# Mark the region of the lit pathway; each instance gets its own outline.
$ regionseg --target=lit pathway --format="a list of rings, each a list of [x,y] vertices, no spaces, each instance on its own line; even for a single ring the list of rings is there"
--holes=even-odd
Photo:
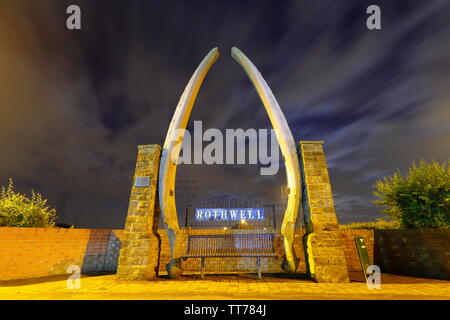
[[[115,280],[115,275],[101,275],[99,276],[82,276],[80,289],[67,289],[65,277],[60,276],[42,279],[19,280],[0,283],[0,299],[182,299],[186,300],[197,299],[231,299],[235,300],[250,299],[446,299],[450,300],[450,281],[404,277],[389,275],[382,275],[382,289],[374,290],[368,289],[365,283],[355,282],[348,284],[320,284],[305,280],[265,277],[259,281],[254,279],[252,275],[228,276],[206,276],[204,280],[198,280],[193,276],[187,276],[180,280],[170,280],[162,278],[156,281],[120,282]]]

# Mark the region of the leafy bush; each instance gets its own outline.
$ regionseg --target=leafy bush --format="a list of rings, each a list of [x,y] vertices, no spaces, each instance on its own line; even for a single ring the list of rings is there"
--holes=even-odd
[[[0,194],[0,227],[54,227],[57,218],[55,209],[51,208],[47,205],[47,200],[43,198],[41,194],[37,193],[32,190],[30,198],[14,191],[12,178],[10,180],[7,188],[2,187]]]
[[[400,224],[398,220],[393,220],[377,219],[376,221],[364,222],[355,222],[342,225],[339,225],[340,229],[394,229],[398,229],[400,228]]]
[[[381,212],[386,214],[393,220],[399,222],[401,228],[446,228],[450,227],[450,161],[441,164],[434,162],[428,163],[422,160],[417,166],[415,163],[409,168],[408,173],[404,178],[398,170],[394,174],[376,182],[375,187],[374,195],[380,199],[373,201],[378,207],[383,206],[388,208]]]

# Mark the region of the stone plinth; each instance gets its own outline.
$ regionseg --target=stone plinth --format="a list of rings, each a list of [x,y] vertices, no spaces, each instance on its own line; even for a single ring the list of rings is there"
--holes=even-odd
[[[161,150],[160,145],[140,145],[138,148],[138,154],[127,216],[118,265],[117,279],[124,280],[146,280],[154,279],[157,275],[160,246],[160,240],[157,231],[159,212],[159,207],[156,190]]]
[[[303,202],[304,214],[306,229],[306,233],[303,239],[307,267],[308,273],[311,278],[319,282],[349,282],[348,272],[343,249],[338,232],[338,223],[335,211],[330,181],[325,156],[323,149],[323,142],[319,141],[300,141],[300,154],[302,171],[303,191],[304,189]]]

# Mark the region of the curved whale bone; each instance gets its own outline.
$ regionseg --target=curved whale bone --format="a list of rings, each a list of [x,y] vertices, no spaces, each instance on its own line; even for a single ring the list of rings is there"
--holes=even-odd
[[[178,221],[175,198],[175,182],[177,162],[180,152],[184,134],[191,112],[194,103],[199,90],[206,75],[219,56],[218,47],[211,50],[203,59],[191,77],[180,99],[170,124],[162,152],[159,170],[159,195],[161,212],[169,242],[171,253],[171,260],[166,267],[170,277],[175,278],[182,274],[181,261],[181,235]]]
[[[289,192],[287,205],[281,228],[281,232],[283,236],[286,259],[289,272],[295,272],[298,266],[299,260],[296,256],[293,246],[295,226],[298,215],[301,191],[301,185],[298,156],[294,139],[283,113],[273,93],[261,74],[254,65],[242,51],[234,46],[231,51],[232,56],[242,67],[253,84],[267,112],[273,127],[284,158]]]

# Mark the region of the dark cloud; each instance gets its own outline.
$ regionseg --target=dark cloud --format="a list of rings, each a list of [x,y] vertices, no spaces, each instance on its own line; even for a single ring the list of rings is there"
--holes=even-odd
[[[279,100],[296,140],[324,140],[338,215],[341,222],[375,219],[380,212],[370,203],[373,183],[376,179],[421,159],[447,160],[450,149],[449,110],[450,56],[450,7],[448,1],[376,1],[382,9],[382,31],[368,31],[365,26],[367,1],[245,1],[238,2],[180,1],[169,4],[165,1],[31,1],[1,0],[0,8],[0,182],[5,185],[8,177],[13,177],[22,192],[34,187],[49,197],[64,222],[83,227],[122,227],[125,218],[137,144],[162,144],[175,107],[186,83],[203,56],[214,46],[218,46],[221,56],[210,72],[199,94],[189,125],[201,119],[205,128],[270,128],[270,123],[256,93],[242,70],[230,57],[230,47],[236,46],[243,50],[261,71]],[[260,177],[256,166],[190,166],[179,167],[178,182],[195,180],[196,187],[189,187],[192,197],[182,197],[188,191],[177,188],[179,212],[188,203],[226,196],[247,198],[279,203],[279,212],[283,212],[281,189],[285,182],[284,168],[274,177]],[[66,5],[77,2],[83,10],[82,31],[70,32],[65,27]]]

